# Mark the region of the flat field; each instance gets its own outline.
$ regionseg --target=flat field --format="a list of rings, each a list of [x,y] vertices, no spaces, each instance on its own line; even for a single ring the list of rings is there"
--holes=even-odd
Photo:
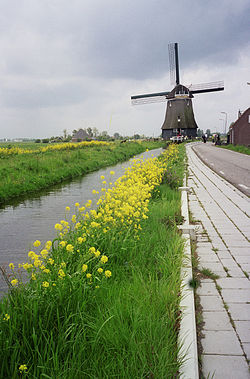
[[[28,143],[17,143],[9,146],[9,148],[4,147],[0,148],[0,205],[3,205],[12,199],[48,188],[56,184],[88,173],[96,170],[102,167],[108,166],[127,159],[148,149],[158,148],[162,146],[162,142],[145,142],[107,143],[98,141],[92,143],[66,144],[44,144]]]

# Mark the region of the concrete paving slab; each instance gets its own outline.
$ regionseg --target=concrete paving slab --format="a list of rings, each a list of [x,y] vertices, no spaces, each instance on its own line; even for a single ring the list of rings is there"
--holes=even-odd
[[[236,247],[236,248],[241,247],[245,247],[249,249],[250,249],[250,245],[248,241],[245,238],[245,241],[242,237],[242,240],[238,240],[231,238],[233,239],[228,238],[227,240],[226,235],[223,239],[225,243],[229,248]]]
[[[248,360],[250,360],[250,343],[242,343],[243,349],[246,355]]]
[[[221,378],[230,379],[249,379],[249,373],[248,366],[244,358],[245,357],[237,356],[213,355],[202,355],[202,360],[203,372],[205,379],[223,379]]]
[[[201,295],[200,298],[200,303],[203,309],[203,311],[224,311],[225,309],[223,305],[223,303],[219,295]]]
[[[211,270],[212,272],[219,271],[223,271],[224,269],[223,270],[223,266],[220,262],[216,263],[218,262],[207,262],[206,264],[202,266],[202,268],[206,268]]]
[[[235,268],[239,269],[239,266],[238,265],[232,257],[230,258],[225,258],[227,259],[223,258],[222,257],[221,262],[224,267],[230,268],[233,269],[231,268]]]
[[[237,268],[233,269],[229,269],[228,272],[228,276],[235,278],[245,278],[246,276],[242,270],[240,269],[236,269]]]
[[[211,330],[215,331],[218,330],[222,330],[233,331],[233,328],[230,322],[230,320],[226,311],[222,311],[205,311],[202,313],[203,317],[204,325],[203,329],[206,330]]]
[[[203,349],[203,354],[213,354],[234,355],[244,355],[242,350],[238,339],[234,331],[206,331],[205,336],[201,341]]]
[[[239,256],[235,256],[235,258],[238,264],[239,262],[240,266],[242,263],[249,264],[250,262],[250,252],[249,255]]]
[[[198,295],[211,296],[218,296],[218,292],[214,283],[215,282],[210,283],[202,282],[200,286],[199,288],[198,286],[197,293]]]
[[[221,292],[223,300],[228,304],[231,303],[245,303],[249,301],[250,301],[250,289],[223,289],[222,287]],[[249,314],[249,318],[250,320],[250,316]]]
[[[249,273],[250,271],[250,263],[241,263],[240,265],[243,271],[245,271]]]
[[[250,304],[240,303],[228,303],[228,309],[231,316],[234,321],[248,321],[250,318]]]
[[[211,253],[209,254],[204,254],[200,255],[199,253],[199,263],[200,265],[204,263],[209,263],[207,262],[212,263],[210,262],[216,263],[220,263],[220,262],[216,254],[215,253],[211,254]]]
[[[246,343],[250,343],[250,320],[248,321],[236,321],[234,322],[236,330],[238,334],[241,341]]]
[[[239,256],[248,256],[249,258],[250,254],[250,248],[248,247],[234,247],[231,246],[230,245],[229,250],[234,257]]]
[[[221,278],[223,279],[218,279],[217,282],[219,286],[225,289],[230,288],[235,289],[233,288],[246,289],[250,287],[250,285],[249,280],[246,278]]]
[[[219,259],[232,259],[232,255],[230,254],[228,250],[217,250],[216,253]]]

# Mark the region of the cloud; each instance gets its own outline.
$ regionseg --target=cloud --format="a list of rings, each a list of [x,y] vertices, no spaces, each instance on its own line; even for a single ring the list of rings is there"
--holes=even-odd
[[[0,64],[0,138],[20,136],[44,137],[61,133],[64,128],[71,129],[92,125],[102,130],[109,128],[111,133],[116,131],[124,135],[134,132],[151,135],[159,135],[165,112],[165,104],[155,104],[133,108],[129,102],[132,94],[162,91],[171,89],[169,77],[168,42],[179,42],[179,49],[181,82],[186,83],[199,83],[225,79],[225,92],[215,95],[208,94],[195,98],[194,105],[199,123],[205,127],[216,124],[215,115],[222,109],[233,115],[238,107],[246,107],[249,89],[244,83],[249,80],[248,68],[250,54],[249,43],[249,23],[250,5],[248,0],[226,0],[205,2],[198,0],[191,1],[179,0],[173,2],[169,0],[105,0],[42,0],[12,0],[6,1],[0,0],[0,53],[2,58]]]

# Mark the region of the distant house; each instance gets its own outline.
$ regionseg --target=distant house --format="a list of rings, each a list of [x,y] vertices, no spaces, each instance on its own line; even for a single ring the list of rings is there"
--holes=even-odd
[[[85,130],[81,129],[79,129],[72,137],[72,142],[80,142],[82,141],[91,139],[91,138]]]
[[[230,128],[229,131],[229,141],[231,144],[238,145],[244,145],[250,147],[250,108],[246,109],[243,113],[239,112],[238,118]]]

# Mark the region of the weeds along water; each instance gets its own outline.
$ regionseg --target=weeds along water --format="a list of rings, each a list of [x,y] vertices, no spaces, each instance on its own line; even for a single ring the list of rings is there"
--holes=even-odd
[[[159,159],[152,158],[145,161],[137,160],[111,188],[100,193],[97,210],[91,209],[91,200],[83,205],[76,203],[73,216],[68,206],[64,211],[69,215],[55,225],[58,234],[55,240],[42,243],[36,239],[33,244],[33,250],[29,252],[27,262],[17,267],[10,263],[11,276],[6,277],[10,288],[9,294],[0,302],[0,356],[1,362],[0,377],[9,378],[27,377],[32,378],[135,378],[152,377],[157,378],[176,377],[179,368],[177,339],[180,317],[179,308],[180,294],[180,273],[183,251],[183,241],[174,222],[168,223],[169,219],[178,219],[181,213],[180,194],[177,189],[182,180],[184,146],[171,145]],[[31,279],[26,285],[21,282],[23,269]]]
[[[67,180],[78,177],[85,174],[127,159],[146,150],[146,148],[151,149],[161,146],[162,142],[147,141],[139,143],[130,141],[123,143],[92,141],[93,142],[50,144],[44,147],[36,148],[29,145],[29,149],[17,146],[9,146],[9,148],[0,147],[0,205],[3,205],[20,196],[36,192]]]

